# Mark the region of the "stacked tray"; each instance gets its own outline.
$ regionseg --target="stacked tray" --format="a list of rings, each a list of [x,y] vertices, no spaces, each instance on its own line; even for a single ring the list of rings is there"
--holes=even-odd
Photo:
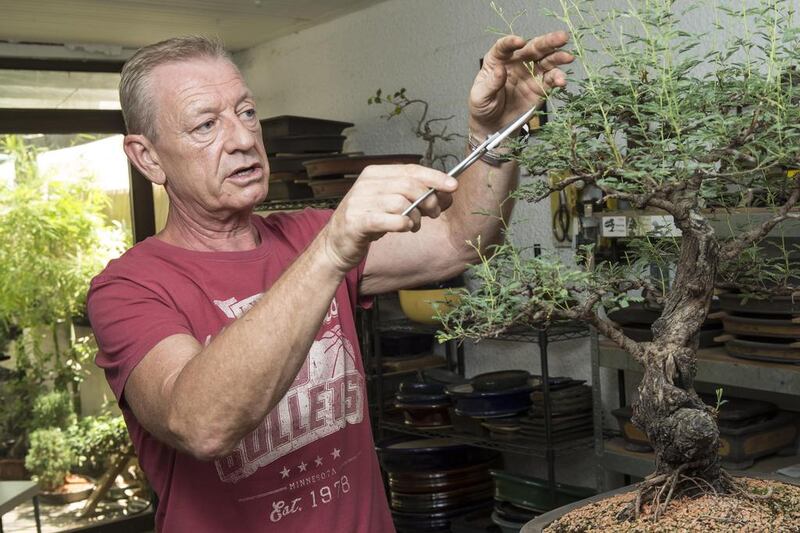
[[[396,397],[395,405],[403,414],[405,424],[416,427],[427,428],[442,428],[451,427],[448,409],[451,404],[449,398],[445,393],[445,385],[437,383],[427,383],[415,381],[405,381],[400,384]]]
[[[725,312],[722,320],[726,334],[719,339],[725,341],[725,349],[732,357],[783,363],[800,364],[800,300],[795,301],[790,297],[773,297],[768,300],[745,299],[739,294],[722,294],[720,298],[720,304]]]
[[[591,387],[585,384],[585,380],[579,380],[566,377],[550,378],[549,393],[551,421],[551,438],[553,443],[560,443],[592,435],[592,394]],[[546,441],[543,385],[538,383],[531,394],[532,404],[528,418],[520,420],[521,428],[519,434],[543,445]]]
[[[366,167],[371,165],[419,163],[421,156],[414,154],[360,155],[343,155],[330,154],[312,159],[308,159],[302,162],[308,181],[315,198],[321,198],[340,197],[345,195],[360,174]]]
[[[488,470],[499,455],[495,452],[456,443],[448,439],[406,439],[402,438],[381,442],[376,447],[382,467],[387,473],[390,505],[397,532],[417,532],[450,531],[450,522],[458,517],[491,507],[494,486]]]
[[[491,470],[490,472],[494,480],[495,489],[494,496],[495,505],[491,520],[505,531],[517,530],[534,517],[551,510],[591,496],[595,494],[594,490],[582,487],[556,483],[553,491],[546,480],[517,474],[502,470]]]
[[[793,445],[798,436],[797,417],[795,413],[779,410],[774,404],[763,401],[738,398],[724,398],[725,402],[719,408],[718,421],[721,441],[719,453],[725,467],[736,469],[747,468],[758,458],[774,454]],[[631,423],[632,409],[628,405],[612,412],[617,419],[629,450],[641,452],[653,450],[647,436]],[[703,401],[713,407],[716,403],[716,397],[702,395]]]
[[[616,310],[609,314],[609,318],[621,326],[625,334],[630,338],[638,342],[647,342],[652,341],[653,337],[651,328],[654,321],[660,317],[662,310],[643,303],[632,303],[628,308]],[[723,331],[722,322],[717,318],[708,317],[704,323],[699,334],[699,347],[704,348],[721,344],[715,340]],[[712,304],[710,314],[720,309],[716,302]]]
[[[270,184],[267,200],[278,200],[312,198],[314,189],[307,183],[308,179],[303,162],[311,159],[341,154],[345,137],[341,132],[354,124],[350,123],[316,118],[285,115],[265,119],[261,121],[262,133],[270,167]]]

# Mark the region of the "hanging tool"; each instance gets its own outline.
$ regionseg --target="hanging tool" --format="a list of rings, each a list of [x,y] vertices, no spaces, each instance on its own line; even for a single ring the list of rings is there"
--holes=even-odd
[[[483,155],[489,151],[498,147],[501,142],[528,122],[536,113],[535,106],[523,114],[513,122],[504,128],[491,135],[465,158],[449,171],[447,175],[451,177],[456,178]],[[401,214],[406,216],[429,196],[435,192],[435,188],[430,188],[428,191],[418,198],[408,207]]]
[[[569,205],[567,199],[566,193],[563,189],[558,192],[557,206],[553,214],[553,219],[552,224],[554,236],[558,242],[567,242],[570,238],[570,232],[572,220]]]

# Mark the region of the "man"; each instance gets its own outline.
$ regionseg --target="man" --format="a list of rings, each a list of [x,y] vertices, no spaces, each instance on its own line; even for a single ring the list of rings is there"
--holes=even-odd
[[[472,214],[482,210],[508,217],[510,208],[505,199],[516,182],[514,163],[477,162],[457,182],[439,171],[414,165],[373,166],[365,169],[336,210],[254,216],[251,211],[267,194],[269,169],[253,98],[236,67],[217,43],[198,37],[171,39],[139,50],[124,67],[119,92],[128,131],[123,146],[132,163],[151,181],[165,186],[171,203],[164,231],[133,247],[92,281],[88,309],[100,349],[97,359],[119,401],[142,466],[160,500],[156,520],[159,531],[340,531],[379,532],[393,529],[373,446],[353,315],[358,299],[457,275],[476,255],[466,241],[481,236],[483,243],[498,239],[500,223],[493,217]],[[501,38],[487,54],[469,96],[469,127],[478,142],[542,100],[546,90],[566,83],[559,66],[573,59],[560,49],[568,37],[560,31],[529,41],[513,36]],[[438,191],[407,217],[400,213],[431,186]],[[538,79],[531,78],[522,61],[535,61]]]

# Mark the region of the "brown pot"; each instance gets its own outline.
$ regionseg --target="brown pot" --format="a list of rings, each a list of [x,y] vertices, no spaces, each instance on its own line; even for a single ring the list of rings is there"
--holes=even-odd
[[[67,482],[53,491],[43,491],[40,495],[40,499],[44,502],[60,505],[77,502],[85,499],[91,494],[95,487],[95,483],[87,477],[70,474],[67,478]]]
[[[0,480],[5,480],[9,481],[14,480],[30,480],[30,473],[25,468],[24,463],[24,459],[0,459]]]

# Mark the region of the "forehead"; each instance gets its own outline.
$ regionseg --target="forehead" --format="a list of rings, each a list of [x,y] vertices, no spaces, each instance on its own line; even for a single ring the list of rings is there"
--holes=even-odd
[[[227,103],[238,100],[243,96],[249,95],[249,91],[237,68],[230,61],[220,58],[197,58],[166,63],[154,68],[150,75],[152,94],[155,102],[166,106],[157,105],[159,111],[170,109],[183,113],[195,111],[199,108],[210,105]]]

